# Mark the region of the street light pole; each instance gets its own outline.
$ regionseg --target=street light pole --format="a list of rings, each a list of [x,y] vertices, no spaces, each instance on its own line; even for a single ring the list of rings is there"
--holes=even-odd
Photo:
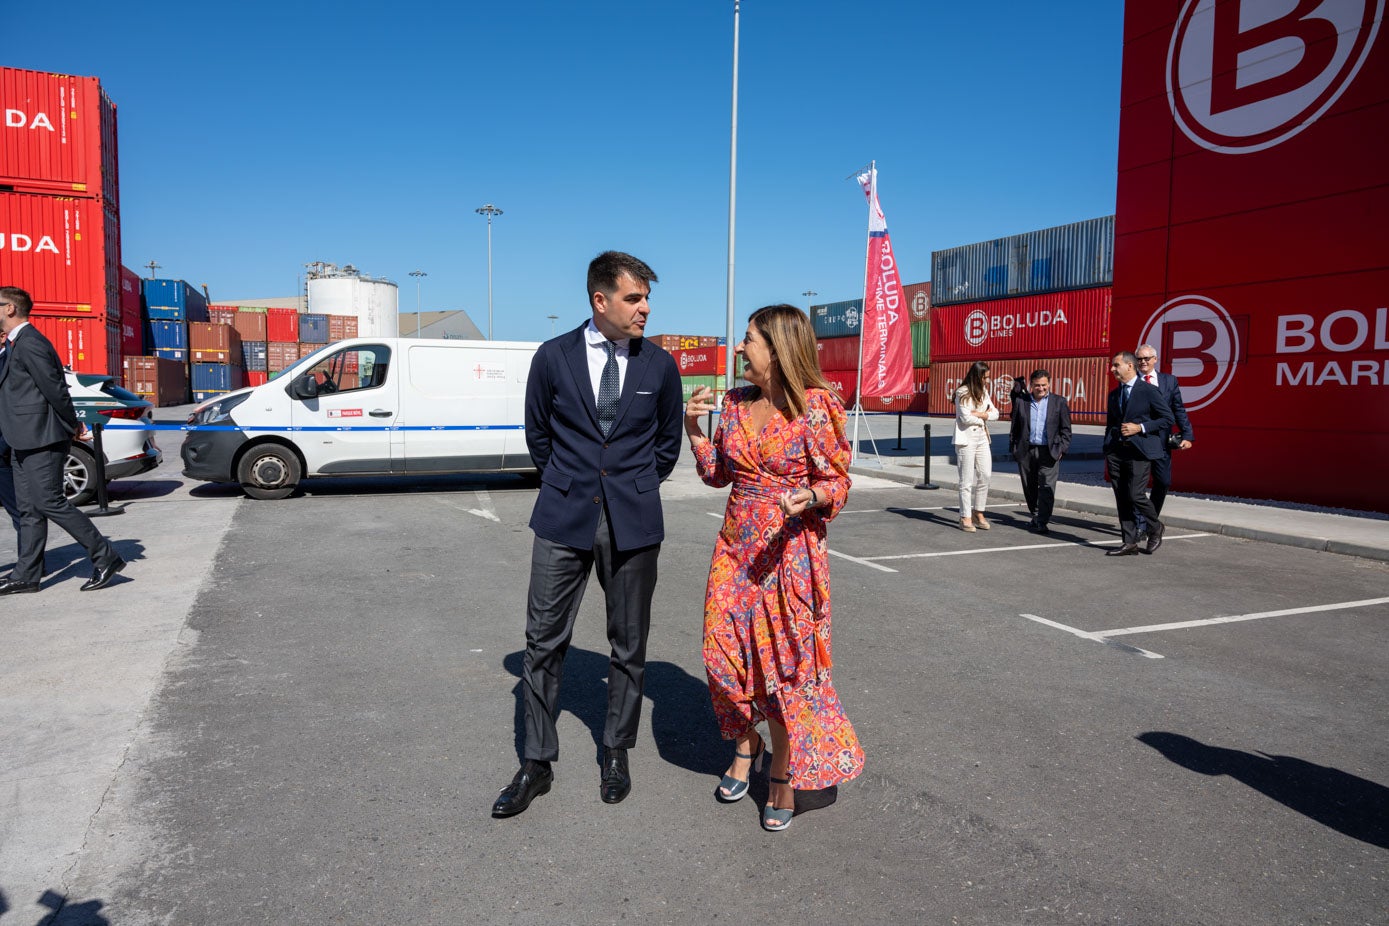
[[[551,336],[553,337],[555,334],[555,324],[558,317],[556,314],[551,314],[547,316],[551,323]]]
[[[735,321],[734,317],[736,184],[738,107],[738,69],[740,0],[734,0],[732,60],[732,90],[730,144],[727,276],[726,311],[726,386],[732,386],[732,375],[735,368]]]
[[[421,279],[429,274],[421,270],[417,269],[408,274],[416,279],[417,287],[417,308],[416,312],[417,326],[416,337],[420,339],[421,329],[421,323],[420,318],[421,314],[420,291]]]
[[[811,290],[807,290],[801,294],[807,298],[807,312],[809,312],[811,305],[810,299],[819,294],[815,291]]]
[[[493,340],[493,307],[492,284],[492,243],[491,230],[493,217],[503,214],[503,210],[496,207],[490,202],[475,210],[476,213],[485,215],[487,219],[488,257],[488,340]]]

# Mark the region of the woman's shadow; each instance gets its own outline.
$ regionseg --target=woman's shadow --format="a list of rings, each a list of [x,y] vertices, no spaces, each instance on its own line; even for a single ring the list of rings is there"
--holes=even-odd
[[[644,694],[651,702],[651,729],[661,758],[674,765],[700,774],[719,775],[725,770],[731,752],[719,734],[706,682],[670,662],[648,661],[645,668]],[[571,646],[564,661],[564,677],[560,687],[559,710],[573,714],[590,729],[595,748],[595,761],[600,761],[603,747],[602,740],[607,714],[608,655]],[[518,759],[523,758],[524,732],[524,686],[521,680],[524,652],[519,650],[504,657],[504,668],[519,679],[513,690],[515,696],[514,735]]]

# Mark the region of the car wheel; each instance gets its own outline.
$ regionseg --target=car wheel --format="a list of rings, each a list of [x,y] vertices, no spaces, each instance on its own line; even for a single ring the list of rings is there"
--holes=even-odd
[[[293,451],[273,444],[253,448],[244,455],[238,467],[238,478],[244,491],[251,499],[272,500],[285,498],[293,492],[299,483],[302,473],[300,465]]]
[[[96,471],[94,455],[80,444],[73,443],[70,447],[63,469],[63,489],[65,497],[75,505],[86,505],[94,499],[96,494]]]

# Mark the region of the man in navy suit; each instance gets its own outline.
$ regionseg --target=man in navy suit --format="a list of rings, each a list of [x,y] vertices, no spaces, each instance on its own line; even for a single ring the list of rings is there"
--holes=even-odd
[[[528,447],[541,479],[530,525],[534,532],[522,681],[526,717],[522,766],[492,806],[493,817],[518,815],[551,786],[559,746],[555,724],[563,663],[590,571],[595,568],[606,596],[607,628],[611,649],[600,793],[603,802],[618,803],[632,788],[626,751],[634,746],[640,717],[645,656],[659,552],[664,535],[659,485],[676,466],[684,426],[680,373],[672,356],[643,339],[655,273],[639,258],[609,250],[590,263],[587,286],[592,316],[582,327],[543,343],[533,360],[527,385],[526,422]]]
[[[1165,436],[1173,425],[1173,414],[1166,400],[1157,388],[1142,381],[1137,375],[1135,354],[1121,351],[1111,361],[1111,372],[1119,384],[1108,396],[1106,427],[1103,448],[1118,510],[1122,533],[1122,546],[1105,554],[1113,557],[1139,554],[1137,517],[1140,513],[1148,523],[1147,553],[1155,553],[1162,543],[1164,527],[1147,494],[1147,486],[1152,463],[1163,455]]]
[[[1135,351],[1138,374],[1141,380],[1158,388],[1171,407],[1175,423],[1181,438],[1179,449],[1184,450],[1190,449],[1193,444],[1194,433],[1182,399],[1179,382],[1173,374],[1158,371],[1158,353],[1152,345],[1144,344]],[[1152,484],[1150,496],[1154,509],[1160,514],[1171,483],[1172,448],[1168,445],[1164,434],[1164,453],[1161,459],[1154,461],[1152,467]],[[1147,529],[1140,517],[1139,529],[1141,533]]]
[[[1032,517],[1028,530],[1042,534],[1049,533],[1048,523],[1052,514],[1061,458],[1070,447],[1072,428],[1068,403],[1064,396],[1050,392],[1050,372],[1044,368],[1032,371],[1026,386],[1020,377],[1014,379],[1011,396],[1010,429],[1010,449],[1017,463],[1025,498]]]

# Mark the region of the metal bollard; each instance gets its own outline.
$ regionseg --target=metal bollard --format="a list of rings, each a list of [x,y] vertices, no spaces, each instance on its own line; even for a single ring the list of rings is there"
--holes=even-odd
[[[903,416],[900,412],[898,415],[898,430],[897,443],[894,449],[896,450],[900,450],[904,449],[902,445]]]
[[[932,482],[930,473],[931,467],[931,425],[927,422],[924,426],[924,481],[914,488],[928,490],[935,490],[941,487]]]
[[[87,512],[89,517],[95,517],[119,515],[124,513],[124,506],[110,507],[106,484],[105,469],[105,459],[102,436],[104,422],[96,421],[90,426],[93,433],[93,446],[95,461],[96,492],[98,505],[95,510]]]

